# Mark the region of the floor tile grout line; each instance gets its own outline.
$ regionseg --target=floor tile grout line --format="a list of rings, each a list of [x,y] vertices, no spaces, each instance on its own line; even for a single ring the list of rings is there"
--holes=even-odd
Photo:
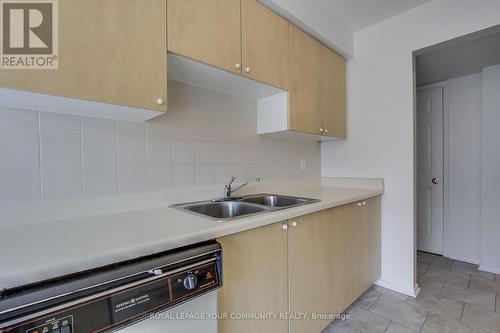
[[[429,269],[431,266],[431,264],[428,264],[427,268],[425,270],[422,274],[422,275],[426,275],[425,274]]]
[[[393,322],[394,321],[390,320],[389,323],[383,332],[384,333],[386,333],[388,329],[391,325]]]
[[[424,327],[427,320],[431,313],[430,310],[427,315],[422,324],[422,325],[418,331],[419,332],[421,332],[423,328]]]
[[[465,310],[466,302],[463,302],[462,310],[461,313],[459,321],[462,322],[463,316]]]
[[[381,293],[374,302],[369,305],[366,310],[368,311],[381,297],[383,294]]]

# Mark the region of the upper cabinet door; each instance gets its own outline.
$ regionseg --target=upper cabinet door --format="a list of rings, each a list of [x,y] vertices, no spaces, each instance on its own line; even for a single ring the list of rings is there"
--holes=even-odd
[[[168,0],[168,51],[236,73],[241,73],[241,37],[240,14],[240,0]]]
[[[346,62],[342,57],[324,46],[322,46],[322,120],[322,124],[324,131],[324,135],[340,138],[346,138]]]
[[[251,78],[284,89],[288,89],[288,22],[255,0],[241,0],[242,12],[242,74]]]
[[[321,44],[294,26],[289,24],[289,129],[314,134],[321,134],[320,130],[321,126],[321,83],[322,79],[321,68]]]
[[[161,111],[166,111],[167,85],[166,4],[164,0],[73,0],[58,2],[59,10],[59,68],[51,70],[18,70],[12,69],[0,70],[0,87],[11,88],[42,93]]]

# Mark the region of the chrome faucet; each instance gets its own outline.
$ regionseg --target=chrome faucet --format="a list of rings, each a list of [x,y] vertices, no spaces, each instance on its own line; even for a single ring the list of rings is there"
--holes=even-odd
[[[246,182],[234,189],[232,187],[233,182],[236,180],[236,177],[231,177],[229,183],[224,186],[224,198],[225,200],[232,199],[236,199],[232,197],[233,193],[239,190],[243,187],[247,185],[252,182],[260,182],[260,177],[255,177],[248,180]]]

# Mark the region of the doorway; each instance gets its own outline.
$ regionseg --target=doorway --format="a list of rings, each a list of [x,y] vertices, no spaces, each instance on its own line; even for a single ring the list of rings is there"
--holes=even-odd
[[[500,176],[489,171],[496,163],[497,143],[500,139],[497,129],[500,117],[496,118],[498,89],[500,82],[500,26],[498,26],[420,50],[415,52],[415,202],[415,218],[416,250],[430,253],[473,264],[479,264],[481,269],[500,272],[500,260],[487,260],[492,253],[493,243],[498,244],[498,237],[494,242],[489,235],[498,234],[490,225],[497,216],[489,217],[486,212],[496,210],[495,205],[489,205],[489,201],[498,202],[498,195],[488,191]]]

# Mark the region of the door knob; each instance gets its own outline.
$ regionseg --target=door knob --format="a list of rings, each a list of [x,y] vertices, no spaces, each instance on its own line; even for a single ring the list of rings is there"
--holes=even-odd
[[[432,183],[435,184],[439,184],[440,180],[438,177],[434,177],[432,180]]]

